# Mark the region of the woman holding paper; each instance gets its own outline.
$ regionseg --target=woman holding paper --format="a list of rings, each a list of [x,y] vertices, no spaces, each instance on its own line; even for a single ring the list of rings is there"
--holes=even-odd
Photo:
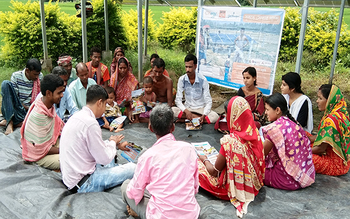
[[[231,134],[223,136],[220,141],[221,145],[220,152],[214,165],[208,161],[206,156],[200,155],[198,160],[199,170],[199,182],[201,187],[221,199],[228,200],[237,208],[237,216],[242,217],[245,212],[246,214],[248,205],[258,193],[263,184],[264,171],[265,167],[263,151],[263,145],[260,139],[248,102],[242,97],[237,96],[230,99],[230,101],[225,103],[225,107],[227,118],[227,124]]]

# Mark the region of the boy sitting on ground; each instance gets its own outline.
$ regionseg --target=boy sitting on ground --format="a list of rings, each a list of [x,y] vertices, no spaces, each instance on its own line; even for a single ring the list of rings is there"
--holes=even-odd
[[[140,101],[142,101],[146,109],[146,112],[142,112],[141,114],[137,115],[136,114],[135,124],[138,121],[142,123],[148,123],[149,121],[150,114],[153,106],[155,105],[157,96],[156,95],[153,91],[153,79],[149,76],[148,76],[144,78],[143,83],[144,90],[144,94],[141,98],[140,96]]]
[[[112,132],[114,129],[115,128],[110,126],[110,125],[115,118],[122,116],[122,114],[118,105],[117,102],[113,101],[115,100],[115,93],[114,88],[108,86],[108,87],[105,88],[108,94],[108,98],[106,104],[106,108],[105,112],[102,116],[102,117],[97,119],[98,122],[101,127],[107,129]],[[116,132],[122,131],[123,123],[119,125],[118,125],[115,131]]]

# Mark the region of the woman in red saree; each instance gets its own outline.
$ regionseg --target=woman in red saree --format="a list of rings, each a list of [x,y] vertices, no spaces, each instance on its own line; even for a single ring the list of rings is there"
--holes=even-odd
[[[205,155],[200,155],[198,160],[199,170],[199,182],[201,187],[220,199],[229,200],[237,209],[237,216],[242,217],[247,211],[248,204],[253,201],[259,190],[263,185],[264,171],[265,167],[263,151],[263,145],[254,122],[248,102],[244,98],[236,96],[232,98],[228,103],[227,110],[227,124],[231,133],[224,136],[220,139],[221,147],[218,157],[214,165],[210,163]]]
[[[256,69],[253,67],[248,67],[242,72],[243,80],[245,86],[240,88],[238,91],[237,95],[245,98],[249,104],[254,117],[255,124],[258,129],[262,126],[265,125],[266,120],[265,113],[264,101],[262,92],[256,87],[257,85],[257,76]]]
[[[118,58],[116,71],[112,74],[110,81],[110,86],[114,88],[115,90],[116,101],[119,106],[123,101],[127,102],[131,101],[131,92],[136,89],[138,88],[138,81],[135,77],[130,70],[129,65],[130,67],[129,61],[124,57]]]
[[[318,96],[317,103],[320,111],[324,111],[324,115],[319,125],[317,135],[309,137],[313,145],[312,152],[314,165],[317,173],[328,175],[337,176],[346,174],[350,168],[350,121],[346,103],[344,97],[337,86],[328,84],[324,84],[319,89],[317,96]]]

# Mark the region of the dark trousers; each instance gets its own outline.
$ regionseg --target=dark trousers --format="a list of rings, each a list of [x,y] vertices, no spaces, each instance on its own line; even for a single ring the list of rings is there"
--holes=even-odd
[[[25,109],[22,105],[18,96],[15,91],[11,82],[7,80],[4,80],[1,85],[2,104],[1,109],[3,115],[7,122],[6,127],[12,119],[13,125],[17,125],[23,121],[26,115],[26,111]]]

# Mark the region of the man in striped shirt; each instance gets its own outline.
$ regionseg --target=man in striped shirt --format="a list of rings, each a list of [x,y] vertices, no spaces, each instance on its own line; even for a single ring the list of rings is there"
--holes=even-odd
[[[14,72],[11,77],[11,81],[5,80],[2,82],[1,87],[2,102],[1,111],[5,119],[0,122],[0,125],[7,126],[6,128],[5,135],[9,134],[13,132],[13,128],[21,126],[24,119],[31,103],[34,101],[37,95],[40,91],[40,81],[43,77],[41,70],[41,65],[38,59],[32,58],[27,61],[26,67],[23,71]]]

